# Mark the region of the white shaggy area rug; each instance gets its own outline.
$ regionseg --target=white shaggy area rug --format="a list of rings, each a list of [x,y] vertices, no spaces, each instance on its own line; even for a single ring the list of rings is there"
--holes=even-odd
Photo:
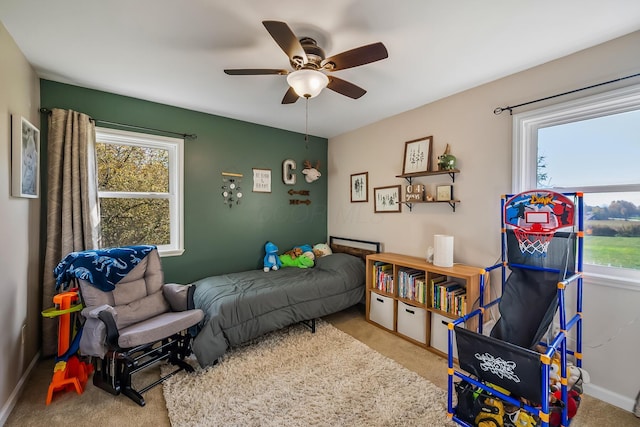
[[[325,322],[319,321],[315,335],[302,325],[297,325],[269,334],[228,352],[217,365],[191,373],[181,372],[163,383],[163,390],[172,426],[440,426],[455,425],[446,418],[446,392],[415,373],[407,369]]]

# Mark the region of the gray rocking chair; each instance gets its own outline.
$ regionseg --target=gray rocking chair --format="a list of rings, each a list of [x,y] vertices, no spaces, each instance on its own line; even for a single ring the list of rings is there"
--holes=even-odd
[[[93,384],[115,395],[122,393],[141,406],[146,405],[142,394],[183,369],[190,372],[194,369],[183,359],[191,354],[191,342],[197,326],[204,316],[202,310],[193,308],[193,286],[172,284],[164,284],[158,249],[154,249],[145,257],[109,291],[102,290],[83,279],[76,279],[84,306],[82,316],[86,319],[80,343],[80,353],[86,356],[95,356]],[[175,365],[178,369],[137,391],[132,384],[132,375],[163,360]]]

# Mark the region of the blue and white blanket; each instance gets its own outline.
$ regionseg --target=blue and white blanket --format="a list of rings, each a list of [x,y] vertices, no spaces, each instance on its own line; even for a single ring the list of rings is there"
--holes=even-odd
[[[83,279],[100,289],[104,291],[112,291],[117,283],[124,277],[152,251],[157,246],[149,245],[140,245],[136,246],[126,246],[114,248],[82,251],[69,253],[54,269],[54,276],[56,280],[56,290],[63,290],[68,288],[70,282],[75,278]]]

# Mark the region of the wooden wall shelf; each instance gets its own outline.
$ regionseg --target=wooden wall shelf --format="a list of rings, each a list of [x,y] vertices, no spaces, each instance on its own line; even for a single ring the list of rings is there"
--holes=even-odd
[[[413,178],[420,177],[440,175],[446,174],[450,176],[453,182],[455,182],[455,175],[461,171],[458,169],[453,169],[449,170],[444,170],[436,171],[422,172],[412,173],[406,174],[396,175],[397,178],[403,178],[407,180],[411,185]]]

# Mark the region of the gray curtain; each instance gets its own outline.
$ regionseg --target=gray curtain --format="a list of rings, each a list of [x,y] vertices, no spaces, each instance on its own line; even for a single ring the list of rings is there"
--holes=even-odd
[[[49,119],[48,144],[47,220],[43,286],[43,309],[53,306],[52,298],[56,293],[53,271],[62,258],[71,252],[97,248],[99,244],[99,218],[95,150],[95,125],[88,115],[69,110],[53,109]],[[42,354],[48,356],[57,354],[57,319],[43,319]]]

